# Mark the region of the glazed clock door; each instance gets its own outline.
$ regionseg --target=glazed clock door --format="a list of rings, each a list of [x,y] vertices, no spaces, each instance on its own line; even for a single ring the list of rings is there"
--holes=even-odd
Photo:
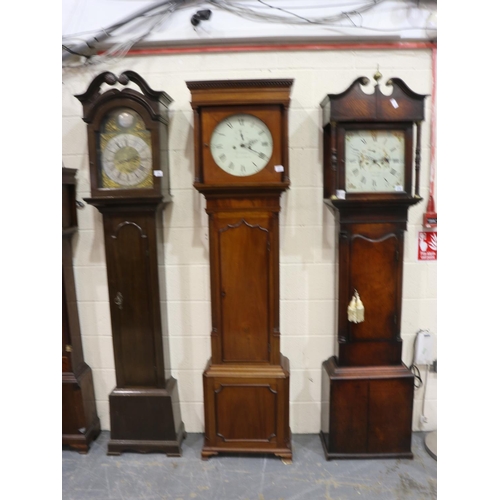
[[[248,219],[239,218],[232,223],[222,217],[218,222],[219,258],[221,288],[222,362],[269,362],[270,355],[269,342],[269,275],[270,237],[267,218],[254,218]]]
[[[283,155],[282,151],[283,139],[279,134],[281,121],[281,115],[277,106],[239,106],[235,109],[226,107],[214,107],[207,112],[201,111],[202,142],[204,146],[202,150],[202,159],[205,166],[204,183],[217,183],[221,185],[232,185],[238,182],[263,183],[275,183],[280,182],[282,174],[281,169],[276,170],[275,166],[283,164]]]
[[[120,215],[112,216],[105,220],[107,241],[106,246],[107,252],[109,293],[111,306],[111,318],[113,323],[115,360],[118,387],[149,386],[159,386],[154,339],[154,331],[152,290],[150,252],[151,238],[155,237],[154,231],[150,231],[148,217],[136,216],[132,218]]]

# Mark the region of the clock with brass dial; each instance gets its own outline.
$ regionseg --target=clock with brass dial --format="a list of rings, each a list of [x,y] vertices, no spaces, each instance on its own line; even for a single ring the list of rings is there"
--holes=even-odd
[[[101,149],[100,162],[101,166],[100,179],[102,187],[114,189],[135,187],[140,188],[151,188],[153,184],[151,134],[145,127],[144,122],[138,113],[131,109],[125,108],[118,108],[110,113],[103,122],[102,131],[99,138]]]
[[[98,209],[102,217],[116,381],[116,386],[109,395],[110,438],[108,442],[108,455],[118,455],[125,451],[150,452],[164,452],[168,455],[179,456],[185,432],[179,407],[179,394],[175,378],[165,375],[170,372],[169,357],[164,354],[166,316],[162,305],[167,300],[158,267],[164,260],[159,250],[163,245],[162,211],[170,200],[168,178],[168,106],[172,99],[164,92],[152,90],[144,79],[134,71],[126,71],[118,77],[109,72],[102,73],[93,80],[84,94],[76,96],[83,105],[83,118],[87,125],[91,188],[91,197],[83,199]],[[124,88],[99,91],[103,82],[111,86],[119,82]],[[129,82],[134,84],[140,91],[128,86]]]
[[[166,93],[152,90],[142,78],[134,72],[126,71],[118,77],[107,71],[96,77],[85,93],[77,96],[83,106],[83,119],[87,124],[91,193],[93,198],[107,198],[112,197],[127,198],[164,196],[169,202],[168,147],[168,107],[172,100]],[[141,92],[131,88],[125,88],[121,91],[113,89],[105,93],[99,93],[99,87],[102,83],[127,85],[129,80],[137,81]]]

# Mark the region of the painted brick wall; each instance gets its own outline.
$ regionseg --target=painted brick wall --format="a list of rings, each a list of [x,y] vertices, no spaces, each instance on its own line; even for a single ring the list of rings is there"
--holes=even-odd
[[[78,169],[78,200],[90,195],[85,125],[81,118],[81,107],[74,95],[85,91],[93,78],[106,69],[118,74],[129,68],[142,75],[153,89],[166,91],[175,100],[171,106],[170,149],[170,176],[173,201],[164,212],[165,262],[161,269],[166,283],[168,330],[163,332],[166,362],[179,385],[182,416],[188,432],[203,432],[203,411],[202,373],[210,354],[209,249],[204,197],[193,188],[193,123],[189,92],[184,82],[190,80],[261,78],[294,78],[289,119],[291,189],[282,196],[280,222],[281,350],[291,361],[290,413],[292,433],[318,433],[320,425],[320,395],[321,363],[334,353],[335,292],[336,268],[335,259],[334,218],[322,202],[322,146],[320,102],[327,93],[342,92],[358,76],[372,76],[379,65],[384,81],[393,76],[401,77],[416,92],[429,95],[432,89],[431,50],[307,51],[129,57],[111,66],[65,70],[63,77],[63,161],[66,167]],[[98,413],[104,429],[109,429],[108,395],[115,385],[115,381],[101,216],[95,208],[87,205],[79,212],[79,232],[74,238],[74,266],[85,359],[93,371]],[[436,334],[436,263],[417,261],[417,237],[426,203],[422,203],[410,209],[405,252],[402,331],[404,363],[411,364],[415,334],[422,327]],[[429,373],[424,411],[429,421],[422,427],[419,420],[423,399],[423,388],[416,391],[414,410],[414,430],[436,430],[437,376]],[[428,194],[430,149],[430,101],[428,97],[426,105],[426,121],[423,126],[421,193],[425,200]]]

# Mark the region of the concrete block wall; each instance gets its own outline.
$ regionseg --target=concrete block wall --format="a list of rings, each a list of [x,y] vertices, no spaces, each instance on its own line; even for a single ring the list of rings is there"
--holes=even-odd
[[[78,169],[78,200],[90,195],[86,131],[80,103],[73,96],[85,91],[93,78],[103,71],[121,72],[130,68],[142,75],[153,89],[166,91],[172,98],[169,149],[172,202],[164,211],[164,236],[165,260],[160,270],[165,281],[167,301],[161,305],[167,313],[168,331],[163,331],[166,362],[179,385],[182,416],[188,432],[202,432],[204,428],[202,374],[210,354],[210,298],[208,228],[204,197],[193,188],[193,121],[189,92],[184,81],[214,79],[293,78],[289,124],[291,189],[281,196],[280,230],[281,350],[291,361],[290,413],[292,433],[318,433],[320,426],[320,397],[321,363],[334,353],[336,310],[335,284],[337,275],[334,217],[324,206],[322,198],[322,142],[320,102],[326,94],[344,91],[358,76],[372,76],[379,66],[384,81],[393,76],[401,77],[416,92],[429,95],[432,89],[431,50],[334,50],[329,51],[306,51],[202,54],[129,57],[111,65],[65,70],[63,74],[63,109],[62,126],[63,162],[66,167]],[[108,395],[115,386],[115,379],[101,214],[87,204],[79,213],[79,232],[74,238],[74,266],[85,359],[93,371],[98,412],[104,429],[109,429]],[[417,261],[417,238],[426,202],[410,209],[405,252],[402,329],[404,362],[411,365],[414,339],[418,329],[428,329],[436,335],[436,262]],[[431,372],[428,377],[425,406],[428,422],[422,427],[420,420],[424,388],[415,391],[414,430],[436,430],[437,376]],[[427,201],[429,178],[431,101],[428,97],[426,104],[426,121],[423,125],[421,193]]]

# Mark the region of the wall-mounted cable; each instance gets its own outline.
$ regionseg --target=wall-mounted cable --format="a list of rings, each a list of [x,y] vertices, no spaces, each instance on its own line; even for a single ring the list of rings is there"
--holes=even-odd
[[[343,1],[337,4],[307,6],[310,11],[315,9],[324,13],[325,8],[339,10],[335,14],[318,16],[302,15],[294,11],[305,8],[304,6],[284,7],[273,4],[271,0],[238,1],[221,0],[162,0],[139,10],[110,26],[89,32],[63,36],[63,62],[66,62],[65,66],[78,66],[102,63],[125,56],[131,49],[161,27],[169,17],[182,8],[191,8],[197,4],[204,5],[208,4],[219,10],[250,20],[268,23],[277,23],[283,25],[315,25],[334,28],[363,30],[390,33],[401,31],[435,29],[428,26],[410,27],[402,27],[387,29],[364,25],[363,14],[374,9],[388,0],[354,0],[350,3]],[[203,8],[192,15],[189,22],[196,28],[200,23],[210,19],[213,11]],[[119,31],[120,40],[98,56],[96,47],[104,42],[111,43]],[[81,59],[76,63],[68,63],[77,56]],[[408,9],[408,2],[403,2],[404,8]],[[123,41],[127,32],[132,33]],[[82,39],[83,35],[89,35]]]

